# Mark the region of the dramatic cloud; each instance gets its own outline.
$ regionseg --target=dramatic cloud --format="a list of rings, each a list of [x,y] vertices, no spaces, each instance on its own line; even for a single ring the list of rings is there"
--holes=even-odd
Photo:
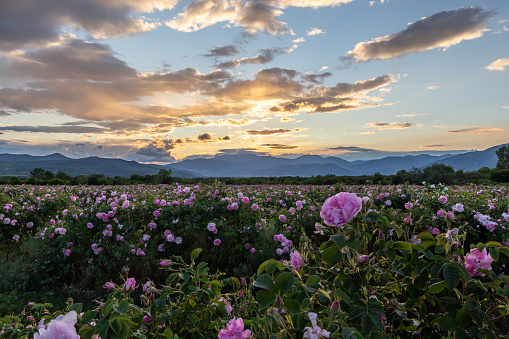
[[[305,130],[304,128],[297,128],[293,130],[287,129],[277,129],[269,130],[271,129],[259,130],[260,131],[254,130],[250,130],[246,132],[249,135],[265,136],[272,135],[281,134],[285,134],[299,132]]]
[[[244,3],[232,0],[199,0],[190,2],[186,7],[184,11],[170,21],[166,23],[169,27],[180,31],[189,32],[196,31],[220,22],[227,22],[234,25],[244,27],[247,34],[255,34],[259,32],[266,32],[273,35],[280,34],[292,33],[285,23],[279,21],[275,18],[283,14],[283,12],[261,2],[251,1]]]
[[[207,133],[203,133],[203,134],[198,135],[197,139],[201,141],[205,141],[212,140],[212,138],[211,134]]]
[[[502,59],[498,59],[487,66],[484,68],[491,71],[504,71],[507,66],[508,68],[509,64],[509,58],[500,58]]]
[[[358,146],[339,146],[337,147],[328,148],[328,149],[333,150],[338,150],[352,152],[373,152],[378,150],[373,149],[357,147]]]
[[[268,0],[273,5],[281,8],[294,7],[309,7],[314,8],[334,6],[338,6],[343,4],[347,4],[355,0]]]
[[[503,132],[504,130],[500,128],[489,128],[475,127],[471,127],[473,128],[468,128],[456,130],[449,130],[445,132],[448,133],[462,133],[477,134],[494,133],[499,132]]]
[[[0,110],[0,116],[8,116],[12,114],[10,113],[5,110]]]
[[[324,82],[325,78],[332,76],[332,73],[328,72],[326,72],[324,73],[318,74],[308,74],[303,77],[305,81],[311,82],[315,84],[319,84]]]
[[[112,81],[116,79],[136,76],[136,71],[128,66],[125,62],[115,57],[113,52],[108,45],[96,43],[92,43],[77,39],[66,39],[58,44],[44,47],[37,50],[32,50],[10,54],[10,58],[6,58],[0,59],[0,66],[2,69],[2,76],[8,76],[23,77],[43,79],[72,79],[76,80],[83,79],[88,79],[96,81]]]
[[[158,10],[172,9],[179,0],[130,0],[98,1],[20,0],[14,1],[3,1],[0,5],[0,50],[11,50],[19,48],[40,46],[57,39],[61,32],[62,27],[69,27],[87,32],[96,38],[110,38],[120,36],[136,34],[149,31],[157,27],[157,23],[146,21],[142,18],[136,16],[136,14],[152,12]]]
[[[275,113],[281,112],[282,113],[294,112],[302,110],[307,110],[311,113],[338,112],[344,110],[358,109],[380,105],[378,103],[370,104],[360,100],[361,98],[366,100],[365,93],[366,92],[382,87],[396,81],[393,75],[384,75],[372,79],[360,81],[353,84],[345,83],[337,83],[334,87],[318,86],[314,87],[308,92],[302,94],[301,98],[292,100],[273,107],[270,110]]]
[[[470,7],[449,11],[445,11],[428,16],[408,25],[408,27],[398,33],[376,38],[368,42],[362,42],[357,44],[354,49],[348,52],[346,56],[358,62],[364,62],[375,59],[390,59],[410,53],[422,52],[433,49],[440,48],[446,49],[463,41],[475,39],[481,37],[486,30],[485,24],[489,20],[494,17],[495,13],[479,7]]]
[[[376,128],[380,130],[393,129],[404,129],[413,127],[416,124],[412,123],[397,123],[395,122],[391,123],[387,123],[378,122],[374,123],[370,123],[365,126],[371,128]]]

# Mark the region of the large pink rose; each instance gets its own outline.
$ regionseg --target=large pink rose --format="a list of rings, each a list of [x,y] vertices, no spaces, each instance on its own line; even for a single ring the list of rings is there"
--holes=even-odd
[[[476,247],[468,254],[464,261],[464,265],[471,277],[472,276],[477,276],[479,275],[484,276],[485,274],[477,271],[478,268],[489,270],[491,270],[491,263],[495,260],[487,252],[486,247],[481,253]]]
[[[362,199],[358,197],[355,193],[351,193],[341,192],[327,199],[322,207],[320,215],[323,218],[326,225],[344,226],[348,222],[354,218],[358,214],[362,207]]]
[[[77,333],[74,325],[77,321],[77,314],[75,311],[71,311],[65,315],[60,315],[55,319],[51,320],[46,329],[42,328],[39,329],[39,333],[34,333],[34,339],[52,339],[56,338],[61,339],[79,339],[80,337]]]

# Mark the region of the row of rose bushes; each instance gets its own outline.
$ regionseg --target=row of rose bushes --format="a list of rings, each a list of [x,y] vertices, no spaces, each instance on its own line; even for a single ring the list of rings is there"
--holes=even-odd
[[[506,188],[467,186],[463,187],[425,186],[230,186],[219,184],[211,186],[183,187],[179,185],[106,187],[84,186],[4,186],[0,201],[0,231],[2,247],[6,257],[26,257],[26,266],[22,271],[26,276],[26,286],[49,286],[65,284],[80,289],[94,289],[99,281],[111,280],[121,268],[128,268],[134,277],[144,276],[153,271],[160,259],[173,255],[188,256],[194,248],[204,248],[204,261],[209,262],[211,267],[235,276],[245,275],[254,271],[260,263],[270,258],[288,259],[290,247],[299,245],[300,234],[304,232],[317,244],[329,239],[320,230],[320,210],[324,201],[339,190],[356,192],[363,201],[363,214],[373,210],[390,223],[403,226],[415,235],[425,230],[438,233],[461,226],[466,227],[466,245],[496,241],[506,244],[509,232],[505,227],[509,223]],[[161,274],[153,279],[164,279]]]
[[[444,230],[428,228],[420,232],[412,227],[412,219],[398,223],[389,219],[386,214],[375,211],[363,213],[363,200],[354,194],[342,192],[327,199],[320,208],[321,223],[315,232],[322,233],[328,240],[318,244],[303,233],[298,247],[291,246],[289,260],[270,259],[262,263],[254,276],[240,278],[210,271],[207,262],[197,261],[202,249],[191,251],[190,262],[179,257],[166,258],[158,263],[167,276],[163,287],[145,279],[140,285],[135,278],[126,276],[122,283],[106,282],[103,287],[111,292],[106,300],[88,311],[69,300],[67,308],[52,313],[49,304],[30,303],[20,316],[10,316],[2,319],[1,337],[68,338],[125,338],[129,337],[196,338],[207,337],[230,338],[320,338],[419,337],[496,338],[508,334],[509,280],[502,262],[509,256],[509,248],[496,241],[466,246],[467,226],[452,227],[456,217],[448,216]],[[274,240],[280,242],[283,235],[275,235]],[[441,205],[446,202],[444,196],[439,196]]]

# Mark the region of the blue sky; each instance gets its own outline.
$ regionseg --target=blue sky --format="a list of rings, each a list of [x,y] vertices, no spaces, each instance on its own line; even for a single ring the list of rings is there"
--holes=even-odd
[[[418,152],[437,154],[460,150],[483,149],[508,142],[509,2],[505,1],[405,0],[217,0],[183,1],[174,0],[56,1],[19,0],[0,4],[0,153],[47,154],[57,152],[73,157],[99,156],[162,163],[191,156],[205,156],[237,150],[282,155],[312,154],[333,155],[354,159]]]

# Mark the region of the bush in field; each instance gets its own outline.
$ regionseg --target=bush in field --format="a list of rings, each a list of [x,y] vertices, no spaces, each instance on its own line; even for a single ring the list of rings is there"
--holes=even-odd
[[[315,334],[317,338],[423,337],[494,338],[507,332],[509,293],[509,277],[495,264],[501,257],[509,255],[509,249],[497,242],[478,244],[466,255],[463,246],[466,235],[462,226],[437,235],[427,231],[419,232],[414,224],[393,222],[385,215],[374,211],[356,217],[343,227],[321,226],[318,230],[331,239],[316,246],[304,235],[299,247],[292,249],[290,260],[280,261],[269,259],[261,264],[253,278],[239,279],[219,272],[211,273],[206,262],[197,262],[201,249],[192,250],[189,263],[178,256],[161,261],[160,265],[167,275],[166,283],[159,288],[149,279],[135,280],[126,276],[121,284],[107,283],[103,286],[111,291],[106,301],[89,310],[82,309],[82,305],[69,302],[65,309],[52,313],[50,304],[30,304],[21,317],[8,316],[0,320],[1,336],[6,338],[25,335],[32,337],[38,330],[42,335],[58,322],[68,318],[73,327],[67,327],[87,339],[95,335],[103,338],[152,337],[183,338],[222,337],[229,333],[243,333],[243,338],[306,338]]]
[[[495,170],[491,171],[490,176],[490,180],[494,181],[495,182],[502,182],[509,183],[509,169],[502,169],[498,170]]]

